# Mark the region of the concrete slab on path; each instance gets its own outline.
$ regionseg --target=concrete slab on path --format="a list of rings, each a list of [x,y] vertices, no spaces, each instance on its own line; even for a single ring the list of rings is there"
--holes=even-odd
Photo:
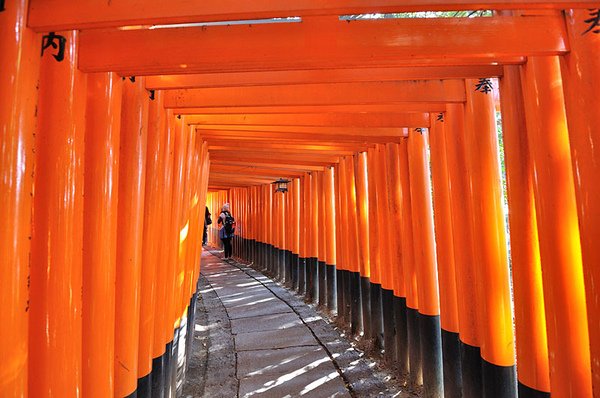
[[[300,318],[294,313],[281,313],[245,318],[231,319],[232,334],[268,331],[285,329],[290,327],[302,325],[303,324]]]
[[[329,397],[350,398],[351,396],[336,370],[327,373],[318,368],[307,370],[308,371],[299,370],[293,373],[281,375],[263,375],[250,377],[240,380],[239,397],[248,398],[252,397],[269,398],[278,398],[297,397],[318,398]]]
[[[235,347],[237,352],[243,351],[264,350],[303,346],[317,346],[318,344],[311,332],[306,326],[302,325],[283,329],[257,332],[244,333],[240,333],[234,336],[235,342]]]
[[[293,374],[299,371],[307,371],[319,367],[326,374],[337,371],[336,370],[327,354],[320,346],[308,347],[305,346],[301,347],[290,347],[273,350],[245,351],[238,352],[237,377],[241,379],[248,377]]]
[[[292,312],[292,309],[286,304],[280,301],[276,301],[274,302],[265,302],[252,304],[252,305],[236,307],[227,309],[230,319],[246,318],[272,314]]]

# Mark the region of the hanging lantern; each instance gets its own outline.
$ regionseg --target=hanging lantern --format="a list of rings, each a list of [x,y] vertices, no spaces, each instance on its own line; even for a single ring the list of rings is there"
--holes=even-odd
[[[284,193],[288,191],[287,185],[290,181],[286,179],[280,178],[272,183],[275,184],[276,188],[275,192],[280,192]]]

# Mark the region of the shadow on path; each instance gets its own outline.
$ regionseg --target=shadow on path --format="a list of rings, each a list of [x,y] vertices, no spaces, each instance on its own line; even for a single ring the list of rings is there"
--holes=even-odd
[[[413,397],[382,379],[381,375],[373,370],[374,363],[368,360],[343,337],[312,307],[303,302],[301,298],[260,273],[244,265],[231,261],[227,262],[205,250],[202,255],[202,269],[199,284],[199,297],[194,328],[193,351],[183,392],[184,397],[370,397],[378,396],[408,398]]]

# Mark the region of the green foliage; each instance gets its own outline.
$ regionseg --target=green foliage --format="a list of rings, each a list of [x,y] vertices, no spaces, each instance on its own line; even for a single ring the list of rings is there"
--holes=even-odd
[[[394,13],[376,13],[368,14],[346,15],[339,18],[343,20],[357,20],[380,19],[418,18],[464,18],[487,17],[492,16],[492,10],[463,10],[461,11],[424,11],[416,12]]]

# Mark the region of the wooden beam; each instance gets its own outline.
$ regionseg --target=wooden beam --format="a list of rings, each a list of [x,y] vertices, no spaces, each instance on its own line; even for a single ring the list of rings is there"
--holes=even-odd
[[[273,106],[324,105],[373,104],[411,102],[443,102],[465,102],[465,91],[464,80],[421,80],[420,81],[374,82],[317,84],[266,86],[231,88],[214,88],[198,89],[166,90],[164,94],[164,103],[166,108],[176,108],[191,107],[196,108],[211,107],[260,106]]]
[[[471,65],[469,66],[431,66],[409,67],[367,68],[297,70],[275,71],[241,72],[147,76],[146,81],[146,88],[155,90],[170,89],[203,88],[299,84],[314,83],[336,83],[382,81],[416,80],[433,79],[485,78],[502,76],[503,67],[499,65]]]
[[[283,134],[275,132],[250,132],[228,131],[220,131],[204,130],[199,133],[204,140],[208,142],[213,142],[228,141],[232,140],[240,142],[252,141],[257,142],[308,143],[317,141],[320,143],[349,143],[368,144],[377,143],[398,142],[404,136],[346,136],[325,134],[316,136],[312,134],[292,133]]]
[[[327,144],[323,143],[319,140],[314,140],[311,142],[297,143],[283,142],[237,141],[232,140],[228,141],[220,141],[207,140],[209,150],[214,149],[232,150],[253,151],[285,151],[301,153],[320,153],[340,151],[347,151],[354,152],[371,144],[353,143],[333,143]]]
[[[370,127],[391,127],[424,126],[429,124],[429,113],[373,113],[368,114],[354,113],[331,113],[329,114],[246,114],[212,115],[207,114],[187,116],[185,118],[185,122],[190,125],[242,125],[265,126],[314,126],[321,127],[327,126]]]
[[[219,180],[227,182],[235,182],[244,181],[260,183],[269,183],[273,182],[273,178],[269,176],[264,176],[242,175],[238,175],[231,173],[217,173],[211,172],[209,175],[209,181],[217,181]]]
[[[216,131],[220,130],[227,131],[234,131],[247,132],[250,136],[255,132],[271,132],[280,134],[280,138],[284,138],[289,133],[301,133],[307,136],[310,135],[318,139],[321,135],[340,136],[359,136],[363,137],[378,136],[386,136],[403,137],[404,133],[403,128],[376,127],[372,128],[352,127],[330,127],[298,126],[248,126],[226,125],[196,125],[196,131],[202,134],[202,130]],[[410,126],[413,127],[430,127],[428,125]]]
[[[216,172],[240,173],[242,175],[266,175],[278,177],[298,177],[302,175],[304,171],[300,170],[294,171],[288,170],[283,173],[282,170],[278,170],[273,168],[260,167],[248,166],[234,166],[226,164],[219,164],[215,165],[211,165],[210,170]]]
[[[245,1],[233,0],[206,0],[199,2],[184,0],[172,0],[168,2],[161,0],[145,0],[142,5],[139,0],[100,1],[89,0],[82,4],[75,5],[71,0],[31,0],[30,4],[28,25],[38,31],[52,31],[135,25],[190,23],[202,21],[229,21],[296,16],[361,14],[370,13],[439,10],[508,9],[547,9],[588,8],[598,6],[594,0],[567,1],[521,0],[350,0],[293,0],[282,1],[260,0]]]
[[[502,16],[482,18],[396,19],[385,20],[343,21],[329,17],[309,18],[300,23],[187,27],[183,28],[122,30],[108,29],[83,30],[80,35],[79,67],[83,72],[102,72],[113,71],[126,75],[233,72],[238,71],[343,68],[419,65],[452,65],[521,62],[517,58],[528,55],[556,55],[567,53],[565,23],[561,15],[538,16]]]
[[[446,108],[445,103],[436,103],[418,102],[414,103],[406,102],[405,103],[387,104],[362,104],[332,105],[308,105],[286,106],[256,106],[232,107],[173,108],[173,113],[182,115],[205,114],[254,114],[305,113],[399,113],[422,112],[444,112]]]
[[[300,165],[327,166],[331,165],[339,161],[339,157],[335,156],[325,155],[283,154],[272,154],[268,157],[263,154],[255,153],[250,153],[236,154],[229,151],[211,151],[210,154],[211,161],[215,160],[220,161],[226,160],[233,161],[240,161],[259,164],[267,162]]]
[[[263,162],[249,162],[241,161],[237,159],[231,159],[227,160],[220,160],[212,161],[210,165],[226,165],[230,166],[253,167],[263,167],[270,168],[275,170],[288,171],[300,171],[304,172],[309,171],[322,171],[326,168],[324,166],[306,165],[302,165],[291,163],[282,163],[278,161],[270,161],[267,159]]]
[[[279,155],[297,154],[300,155],[316,155],[343,156],[352,155],[353,153],[358,152],[361,146],[356,146],[355,149],[321,149],[317,147],[311,147],[307,145],[292,147],[282,147],[278,146],[270,147],[265,146],[261,147],[235,146],[225,145],[209,145],[209,151],[213,152],[217,151],[232,152],[236,155],[242,153],[261,154],[264,156],[269,156],[275,153]]]

